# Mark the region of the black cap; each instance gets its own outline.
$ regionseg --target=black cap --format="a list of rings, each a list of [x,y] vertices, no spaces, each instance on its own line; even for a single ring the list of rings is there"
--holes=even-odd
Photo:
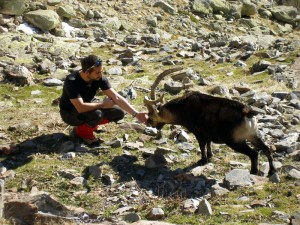
[[[82,69],[84,72],[94,67],[97,67],[102,65],[102,60],[95,55],[90,55],[86,57],[81,60],[81,65]]]

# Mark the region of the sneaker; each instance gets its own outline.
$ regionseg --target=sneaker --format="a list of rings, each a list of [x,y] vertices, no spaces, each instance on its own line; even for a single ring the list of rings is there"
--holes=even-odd
[[[90,147],[99,147],[103,142],[104,144],[104,140],[103,140],[99,138],[95,138],[95,137],[92,139],[83,138],[77,135],[76,132],[76,127],[74,127],[70,133],[70,138],[73,139],[82,141],[84,144]]]
[[[95,138],[93,139],[88,139],[80,138],[83,142],[85,144],[89,147],[98,147],[102,144],[101,143],[105,142],[103,140]]]

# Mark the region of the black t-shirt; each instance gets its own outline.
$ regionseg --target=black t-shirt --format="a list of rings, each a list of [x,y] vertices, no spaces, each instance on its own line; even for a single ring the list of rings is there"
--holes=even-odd
[[[81,77],[79,73],[79,71],[76,72],[71,74],[67,76],[64,82],[63,91],[62,95],[60,99],[60,103],[59,105],[61,110],[71,110],[75,109],[74,105],[71,103],[70,99],[80,98],[81,97],[82,98],[84,102],[91,102],[95,96],[97,91],[98,91],[100,87],[101,90],[106,90],[111,88],[110,84],[106,77],[101,76],[103,77],[99,80],[91,82],[93,83],[88,83],[84,81]]]

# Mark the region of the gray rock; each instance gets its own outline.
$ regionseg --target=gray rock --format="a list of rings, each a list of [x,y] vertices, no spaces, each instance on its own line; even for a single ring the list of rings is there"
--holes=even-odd
[[[280,182],[280,178],[278,173],[276,173],[272,174],[269,178],[269,181],[273,183],[279,183]]]
[[[213,214],[211,206],[209,202],[205,199],[203,200],[199,203],[199,206],[196,213],[198,214],[202,214],[208,216],[212,215]]]
[[[237,67],[246,67],[247,65],[247,64],[240,60],[238,60],[234,65]]]
[[[128,100],[132,100],[137,98],[137,93],[134,88],[130,87],[132,88],[127,88],[119,92],[119,94]]]
[[[157,136],[158,132],[159,131],[155,128],[151,127],[146,127],[144,131],[147,135],[153,136]]]
[[[279,92],[273,92],[271,95],[274,97],[276,97],[282,100],[286,98],[289,94],[289,92],[283,92],[277,91]]]
[[[252,182],[249,171],[244,169],[235,169],[225,174],[224,183],[229,189],[232,189],[237,187],[252,186]]]
[[[177,12],[177,9],[173,7],[164,1],[156,1],[153,6],[154,7],[159,7],[164,11],[173,15]]]
[[[251,67],[251,71],[252,75],[254,73],[263,71],[267,69],[271,64],[270,62],[263,60],[260,61],[252,65],[254,66]]]
[[[25,1],[21,0],[4,0],[0,1],[0,12],[1,14],[10,15],[22,15],[26,8],[25,5]]]
[[[167,160],[165,158],[162,154],[154,154],[152,155],[145,160],[145,167],[152,169],[155,168],[159,167],[164,166],[167,164]]]
[[[212,83],[208,80],[204,78],[200,78],[199,81],[199,85],[208,86],[212,85]]]
[[[141,217],[136,213],[130,213],[126,215],[125,214],[124,220],[130,223],[131,223],[141,220]]]
[[[292,214],[290,224],[293,225],[299,225],[300,223],[300,211],[297,211]]]
[[[103,26],[107,29],[117,31],[121,28],[122,24],[119,19],[118,17],[111,17],[113,18],[109,18],[104,22]]]
[[[196,212],[196,211],[198,208],[199,204],[199,200],[193,199],[189,199],[185,200],[182,204],[183,210],[185,213],[193,214],[192,213]]]
[[[194,144],[187,142],[181,142],[178,144],[178,148],[181,150],[185,152],[189,152],[194,149],[196,148]]]
[[[148,213],[146,217],[151,220],[161,219],[165,216],[164,211],[160,208],[152,208],[149,213]]]
[[[300,171],[295,169],[291,169],[288,173],[288,176],[291,178],[299,180],[300,178]]]
[[[72,18],[68,20],[68,24],[73,27],[78,28],[82,28],[87,26],[87,22],[84,20],[76,18]]]
[[[147,20],[147,24],[152,27],[157,27],[157,18],[155,17],[151,17],[153,18],[148,18]]]
[[[49,195],[47,194],[40,194],[34,195],[22,194],[15,199],[6,202],[4,206],[4,210],[3,214],[5,218],[10,218],[16,221],[21,221],[24,223],[30,224],[38,218],[38,212],[43,213],[47,213],[52,215],[52,221],[55,220],[63,221],[63,218],[59,217],[67,217],[73,214],[67,207],[60,203]],[[47,221],[46,219],[41,221]]]
[[[163,147],[159,147],[161,146],[157,147],[154,153],[156,154],[160,154],[164,155],[165,154],[174,153],[175,151],[169,148]]]
[[[216,94],[221,96],[225,96],[229,95],[229,89],[227,87],[223,86],[218,86],[214,88],[211,92],[212,94]]]
[[[183,131],[185,130],[180,130],[180,132],[177,136],[177,139],[176,140],[180,142],[189,142],[191,139],[187,132]]]
[[[75,17],[76,15],[76,13],[72,6],[68,5],[64,5],[59,7],[58,6],[57,13],[61,18],[65,18],[69,19]]]
[[[211,163],[209,163],[203,166],[198,166],[196,167],[191,170],[191,174],[193,174],[195,176],[199,176],[206,173],[210,173],[209,172],[214,170],[214,165]]]
[[[120,208],[119,208],[113,212],[114,214],[123,215],[128,212],[132,211],[135,209],[131,206],[125,206]]]
[[[299,134],[298,132],[294,132],[286,135],[280,140],[274,143],[274,147],[275,146],[277,151],[279,152],[283,152],[283,151],[288,153],[292,153],[294,151],[298,149],[298,145],[299,145],[297,141],[298,141]]]
[[[294,24],[294,20],[299,14],[299,13],[295,7],[291,6],[275,6],[270,9],[274,18],[280,21],[291,24]]]
[[[47,4],[50,6],[54,6],[59,4],[64,0],[47,0]]]
[[[192,4],[192,10],[193,12],[202,14],[206,15],[212,13],[213,9],[211,7],[208,1],[199,0],[195,0]]]
[[[16,66],[12,65],[14,66],[6,66],[4,70],[5,75],[6,79],[10,80],[16,83],[16,85],[22,86],[27,85],[33,85],[34,83],[34,79],[33,75],[26,67],[22,66]]]
[[[221,196],[226,194],[229,193],[229,190],[221,186],[219,185],[221,184],[216,184],[212,186],[211,189],[211,195],[212,197]]]
[[[289,154],[289,156],[291,156],[294,161],[300,161],[300,150],[296,150],[298,151],[295,151]]]
[[[59,26],[61,23],[59,16],[57,13],[51,10],[35,10],[37,11],[32,11],[25,14],[24,15],[24,20],[25,20],[32,24],[36,27],[40,28],[42,30],[46,31],[51,30]]]
[[[114,67],[112,68],[111,68],[107,71],[109,75],[122,75],[122,68],[120,67]]]
[[[45,86],[53,87],[54,86],[61,86],[63,85],[63,81],[59,80],[61,79],[54,78],[51,78],[44,80],[43,83]]]
[[[257,14],[257,12],[256,5],[249,0],[244,0],[243,3],[242,9],[241,10],[241,14],[244,16],[251,16]]]
[[[160,35],[158,34],[144,34],[141,38],[141,40],[145,41],[145,42],[151,46],[159,46],[160,42]]]
[[[210,5],[213,11],[213,13],[221,13],[227,15],[228,15],[230,10],[230,6],[228,5],[226,1],[220,0],[212,0],[210,3]]]
[[[76,153],[74,152],[69,152],[65,153],[59,158],[64,159],[72,159],[76,157]]]
[[[170,93],[173,94],[178,94],[183,88],[183,84],[179,82],[173,81],[167,81],[164,85],[165,90]]]
[[[94,179],[99,179],[102,175],[102,171],[100,167],[101,166],[96,165],[94,166],[89,166],[88,169],[88,173],[93,176]]]

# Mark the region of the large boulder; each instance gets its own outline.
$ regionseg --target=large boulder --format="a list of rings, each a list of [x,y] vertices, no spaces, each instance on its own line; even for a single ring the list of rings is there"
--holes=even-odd
[[[0,12],[1,14],[10,15],[22,15],[26,8],[25,7],[25,1],[23,0],[1,0],[0,3]]]
[[[52,10],[35,10],[37,11],[32,11],[25,14],[24,17],[25,20],[30,23],[44,31],[51,30],[59,26],[60,26],[61,23],[59,15],[54,11]]]
[[[58,15],[62,18],[67,18],[67,19],[76,17],[76,13],[72,6],[68,5],[63,5],[65,6],[60,6],[57,10]]]
[[[209,14],[213,12],[213,10],[208,2],[204,0],[195,0],[192,5],[192,11],[195,13],[203,14],[205,15]]]
[[[243,1],[242,12],[241,10],[242,16],[252,16],[256,14],[257,14],[257,8],[256,8],[257,6],[255,4],[248,0],[244,0],[246,1]]]
[[[292,6],[296,7],[299,12],[300,12],[300,0],[285,0],[281,2],[283,3],[283,4],[288,6]]]
[[[117,31],[121,28],[122,24],[118,17],[111,17],[113,18],[108,18],[108,20],[102,25],[109,30],[112,30]]]
[[[294,20],[299,14],[298,10],[295,7],[291,6],[276,6],[271,8],[272,16],[279,21],[291,24],[294,24]]]
[[[5,202],[4,206],[3,213],[4,218],[9,219],[13,219],[17,224],[22,225],[45,224],[65,224],[64,221],[68,221],[69,218],[72,218],[74,222],[74,218],[70,217],[73,213],[67,207],[60,203],[51,196],[46,193],[37,193],[33,195],[24,194],[17,196]]]
[[[231,16],[236,19],[240,19],[242,15],[241,16],[243,4],[237,3],[233,3],[235,4],[231,4],[230,7],[229,12],[230,16]]]
[[[224,14],[228,14],[230,10],[230,8],[226,2],[227,1],[221,0],[212,0],[210,5],[213,10],[214,13],[218,13],[223,12]]]

